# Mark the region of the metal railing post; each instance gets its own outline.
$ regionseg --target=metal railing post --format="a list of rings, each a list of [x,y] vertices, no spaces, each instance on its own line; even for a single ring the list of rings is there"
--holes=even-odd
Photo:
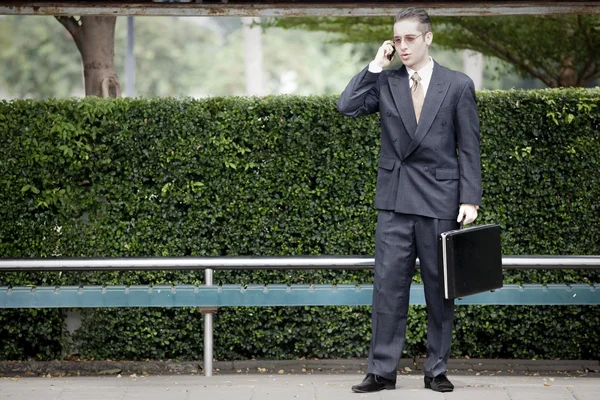
[[[213,312],[208,312],[204,314],[204,374],[208,377],[212,376],[213,370]],[[213,286],[213,270],[208,267],[205,271],[205,286]]]

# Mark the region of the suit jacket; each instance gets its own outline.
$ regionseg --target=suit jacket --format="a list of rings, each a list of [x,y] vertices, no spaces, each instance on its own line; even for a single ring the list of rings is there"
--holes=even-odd
[[[475,92],[472,80],[464,74],[445,68],[434,61],[432,76],[425,98],[418,126],[415,116],[406,67],[374,73],[369,72],[367,67],[352,79],[338,100],[338,110],[344,115],[356,117],[379,112],[381,119],[381,148],[374,208],[443,219],[457,218],[460,203],[480,205],[482,197],[479,143],[479,122],[475,100]]]

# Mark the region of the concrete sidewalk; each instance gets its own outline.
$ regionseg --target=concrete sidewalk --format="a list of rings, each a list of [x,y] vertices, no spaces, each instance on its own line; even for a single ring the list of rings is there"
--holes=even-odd
[[[456,388],[452,393],[440,394],[424,388],[422,375],[399,375],[396,390],[367,394],[356,394],[351,392],[351,386],[363,380],[363,374],[293,374],[287,375],[269,374],[231,374],[206,377],[199,375],[133,375],[95,377],[25,378],[13,377],[0,378],[0,398],[14,400],[76,400],[114,399],[125,400],[142,399],[147,400],[182,399],[229,400],[292,400],[305,399],[310,400],[367,399],[401,399],[434,400],[448,399],[477,400],[594,400],[600,399],[600,377],[527,376],[449,375]]]

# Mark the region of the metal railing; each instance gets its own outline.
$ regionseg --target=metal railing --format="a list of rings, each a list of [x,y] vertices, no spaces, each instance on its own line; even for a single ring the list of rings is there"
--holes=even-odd
[[[369,256],[318,256],[296,257],[212,257],[136,258],[100,258],[62,259],[58,258],[38,259],[6,259],[0,260],[0,271],[90,271],[151,270],[203,270],[207,269],[220,270],[282,270],[339,269],[352,270],[373,269],[375,264],[374,258]],[[504,269],[600,269],[600,256],[502,256],[502,265]],[[417,258],[417,267],[419,262]]]
[[[213,270],[286,270],[335,269],[357,270],[374,268],[374,258],[367,256],[351,257],[353,256],[339,257],[315,256],[313,257],[193,257],[171,258],[101,258],[79,259],[8,259],[0,260],[0,272],[21,271],[93,271],[97,270],[108,271],[132,270],[205,270],[205,286],[213,286]],[[600,256],[503,256],[502,265],[504,269],[600,269]],[[204,370],[205,376],[212,376],[213,368],[213,312],[206,312],[204,316]]]

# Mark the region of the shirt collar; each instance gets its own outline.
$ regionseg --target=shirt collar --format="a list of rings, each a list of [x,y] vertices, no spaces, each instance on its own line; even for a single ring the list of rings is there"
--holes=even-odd
[[[419,72],[419,76],[421,76],[421,79],[430,78],[432,74],[432,72],[434,65],[433,60],[430,56],[429,58],[429,62],[422,68],[418,71],[412,69],[408,67],[406,67],[409,77],[410,78],[413,74],[415,72]]]

